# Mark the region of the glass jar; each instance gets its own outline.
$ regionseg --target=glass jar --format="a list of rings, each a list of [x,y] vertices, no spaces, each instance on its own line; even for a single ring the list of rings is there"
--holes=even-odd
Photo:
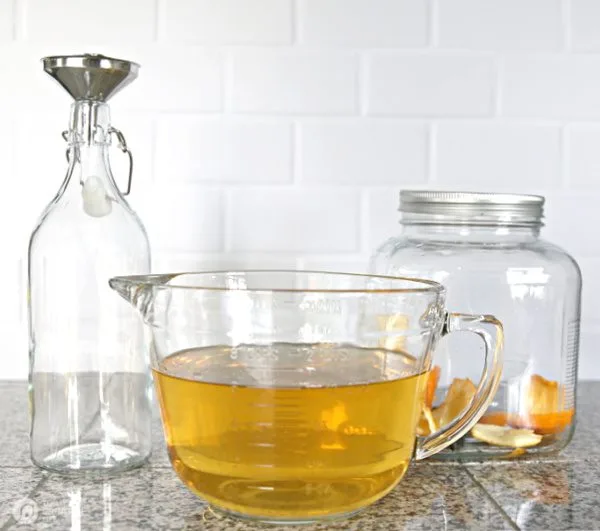
[[[503,194],[423,191],[401,191],[400,205],[402,232],[383,243],[371,258],[371,272],[379,274],[425,278],[442,283],[447,289],[447,301],[450,306],[464,308],[468,313],[491,312],[503,323],[505,332],[504,366],[502,379],[494,400],[474,430],[450,448],[439,454],[438,458],[475,460],[531,454],[555,454],[568,444],[574,432],[581,289],[581,274],[577,264],[563,249],[541,239],[544,198],[539,196]],[[439,366],[437,389],[430,410],[425,405],[421,428],[426,435],[432,424],[445,424],[468,403],[480,378],[482,367],[463,355],[474,348],[469,339],[456,334],[441,341],[435,353],[434,365]]]
[[[134,312],[109,288],[108,279],[117,274],[147,274],[150,269],[150,246],[145,229],[117,187],[110,168],[108,153],[112,134],[116,133],[123,148],[123,136],[111,126],[108,104],[99,101],[81,100],[72,104],[71,124],[65,136],[69,143],[68,155],[69,165],[63,185],[42,215],[31,237],[29,248],[28,291],[30,354],[31,452],[33,462],[42,468],[65,473],[80,471],[117,471],[141,465],[149,458],[151,449],[150,381],[147,364],[143,328]]]

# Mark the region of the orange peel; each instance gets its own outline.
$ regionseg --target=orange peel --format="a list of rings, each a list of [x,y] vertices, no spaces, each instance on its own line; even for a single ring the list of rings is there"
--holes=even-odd
[[[539,375],[532,375],[529,381],[524,387],[522,413],[488,412],[480,419],[480,424],[489,424],[503,426],[509,426],[522,429],[530,429],[541,435],[548,435],[562,432],[572,421],[574,413],[574,409],[564,409],[564,391],[558,382],[548,380]]]
[[[418,436],[427,436],[439,429],[435,416],[437,410],[432,410],[428,407],[424,406],[422,410],[421,416],[418,423],[416,431]]]
[[[476,387],[470,379],[464,379],[454,378],[449,388],[444,401],[439,407],[432,409],[425,405],[418,425],[417,432],[420,436],[425,436],[445,426],[458,417],[463,410],[468,407],[476,392]]]
[[[525,448],[534,446],[540,443],[542,439],[542,435],[536,434],[532,429],[517,429],[506,426],[501,426],[490,424],[484,424],[478,423],[471,429],[471,435],[476,439],[492,445],[514,448]]]
[[[564,389],[557,381],[550,381],[534,373],[525,388],[523,409],[524,413],[520,414],[517,419],[509,419],[512,423],[517,421],[520,427],[532,429],[538,433],[545,434],[559,433],[571,422],[574,413],[573,409],[564,409],[565,400]]]
[[[441,370],[440,366],[434,366],[430,371],[428,377],[426,386],[425,397],[425,406],[429,408],[432,407],[440,376]]]
[[[432,412],[432,407],[440,376],[441,370],[440,366],[435,366],[429,371],[425,386],[424,404],[417,427],[417,434],[420,436],[425,436],[437,430],[436,422]]]
[[[458,417],[463,410],[468,407],[476,392],[476,387],[470,379],[466,379],[454,378],[448,390],[445,400],[436,410],[437,423],[439,427],[445,426]]]

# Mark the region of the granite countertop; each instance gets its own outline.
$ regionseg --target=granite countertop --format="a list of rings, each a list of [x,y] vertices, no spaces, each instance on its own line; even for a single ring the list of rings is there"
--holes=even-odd
[[[300,528],[264,526],[218,516],[208,510],[202,501],[186,489],[170,468],[158,418],[156,422],[153,458],[145,467],[108,479],[66,478],[40,471],[29,460],[27,385],[21,382],[0,382],[0,529],[145,530],[193,529],[212,530],[265,530],[300,529],[304,531],[334,529],[352,530],[491,529],[564,529],[583,530],[600,529],[600,407],[600,383],[584,382],[579,385],[578,425],[574,439],[566,450],[556,458],[545,460],[475,464],[452,464],[433,461],[414,463],[399,486],[385,498],[350,520]]]

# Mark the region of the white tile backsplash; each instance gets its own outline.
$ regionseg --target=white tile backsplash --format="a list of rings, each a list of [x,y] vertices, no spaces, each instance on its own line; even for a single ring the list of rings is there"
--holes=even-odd
[[[569,27],[571,48],[578,51],[600,51],[600,33],[597,28],[600,26],[600,3],[596,0],[570,0],[569,5],[570,9],[569,16],[570,22]]]
[[[287,114],[351,114],[356,110],[357,100],[357,59],[354,53],[344,52],[289,50],[282,51],[277,49],[262,50],[237,50],[232,53],[232,108],[236,112]]]
[[[327,46],[417,47],[422,47],[427,44],[428,34],[429,3],[425,0],[299,0],[300,26],[300,42],[304,44],[315,44]]]
[[[298,155],[300,162],[300,178],[302,182],[314,184],[323,183],[355,185],[399,185],[403,183],[425,183],[427,176],[427,126],[416,123],[404,123],[393,120],[353,119],[306,121],[300,124],[300,145]]]
[[[439,5],[439,47],[475,50],[491,50],[558,51],[563,44],[562,5],[561,0],[440,0]]]
[[[369,113],[376,115],[433,116],[490,115],[493,108],[494,65],[491,59],[486,57],[416,54],[400,54],[390,53],[374,53],[368,57],[366,89],[367,107]]]
[[[214,112],[222,110],[223,100],[223,51],[208,47],[190,46],[151,45],[146,47],[132,47],[120,54],[141,64],[138,80],[129,86],[114,99],[116,108],[136,109],[151,112],[163,111],[180,112]]]
[[[4,43],[10,41],[14,37],[15,33],[14,31],[15,27],[14,6],[14,2],[6,0],[0,2],[0,43]]]
[[[155,271],[266,267],[365,270],[370,252],[390,235],[399,233],[398,193],[401,188],[434,187],[541,193],[548,196],[544,237],[569,249],[582,263],[585,276],[582,366],[586,376],[600,378],[600,366],[592,347],[600,332],[600,312],[593,303],[598,286],[593,277],[600,260],[600,239],[593,234],[600,221],[600,30],[600,8],[596,0],[144,0],[92,2],[88,0],[0,0],[0,169],[6,196],[0,219],[3,255],[0,270],[8,290],[0,319],[6,347],[0,357],[5,377],[26,378],[27,352],[25,274],[27,239],[42,209],[58,190],[66,171],[65,144],[59,134],[68,124],[70,98],[41,68],[40,57],[53,54],[102,53],[140,62],[140,78],[111,101],[113,123],[124,132],[135,158],[131,203],[146,225],[152,241]],[[125,185],[126,158],[113,147],[112,164],[118,182]]]
[[[398,211],[399,205],[399,188],[391,188],[371,189],[366,193],[365,210],[366,223],[365,238],[365,248],[371,250],[375,250],[389,238],[400,234],[400,224],[399,226],[400,215]]]
[[[166,38],[173,42],[217,44],[290,44],[293,35],[292,0],[178,0],[170,0],[165,3],[163,22]]]
[[[226,117],[205,118],[173,116],[160,118],[158,122],[156,161],[156,173],[157,179],[167,184],[180,181],[223,183],[244,183],[251,184],[292,182],[292,124],[286,121],[272,122],[259,119],[234,119]]]
[[[183,186],[170,182],[154,186],[145,194],[143,210],[139,213],[144,221],[150,238],[152,248],[160,252],[185,252],[189,253],[222,251],[224,238],[223,229],[223,199],[221,191],[188,184]]]
[[[525,184],[529,189],[542,188],[548,189],[561,187],[561,173],[560,130],[558,126],[550,125],[534,125],[519,123],[476,122],[466,123],[444,122],[438,126],[436,167],[437,181],[440,185],[466,187],[472,189],[487,188],[509,190],[522,188]]]
[[[255,190],[241,189],[233,191],[230,212],[231,250],[239,252],[253,252],[312,253],[357,252],[360,221],[359,208],[359,196],[357,191],[340,189],[320,189],[316,188],[300,189],[261,189]]]
[[[506,59],[500,80],[501,110],[506,116],[527,117],[542,119],[563,119],[596,120],[600,119],[600,56],[582,55],[564,55],[525,56],[511,56]]]
[[[600,221],[600,213],[598,207],[598,199],[596,195],[583,190],[578,192],[564,191],[550,192],[546,194],[547,203],[546,208],[547,215],[546,220],[546,226],[543,231],[544,238],[563,247],[579,260],[600,257],[600,238],[595,238],[595,233]],[[594,293],[590,292],[589,297]]]
[[[101,2],[94,0],[20,0],[25,3],[24,12],[24,22],[25,36],[27,40],[54,44],[65,43],[77,45],[83,41],[99,44],[121,45],[127,43],[150,43],[155,37],[155,2],[147,0],[105,0]],[[9,0],[2,1],[8,4]]]
[[[600,125],[588,125],[576,124],[568,128],[566,134],[566,145],[568,165],[567,167],[568,175],[568,183],[571,188],[580,189],[580,188],[594,190],[600,185]]]

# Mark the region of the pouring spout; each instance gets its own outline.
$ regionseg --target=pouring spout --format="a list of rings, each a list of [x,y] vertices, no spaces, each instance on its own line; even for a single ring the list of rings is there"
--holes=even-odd
[[[136,290],[143,284],[139,283],[136,283],[132,277],[114,277],[109,280],[109,286],[115,291],[124,299],[131,304],[135,305],[134,301],[135,295]]]
[[[124,276],[114,277],[109,280],[109,286],[134,307],[140,314],[143,320],[149,324],[152,319],[153,312],[152,310],[155,300],[157,289],[168,283],[175,275],[141,275],[137,276]]]

